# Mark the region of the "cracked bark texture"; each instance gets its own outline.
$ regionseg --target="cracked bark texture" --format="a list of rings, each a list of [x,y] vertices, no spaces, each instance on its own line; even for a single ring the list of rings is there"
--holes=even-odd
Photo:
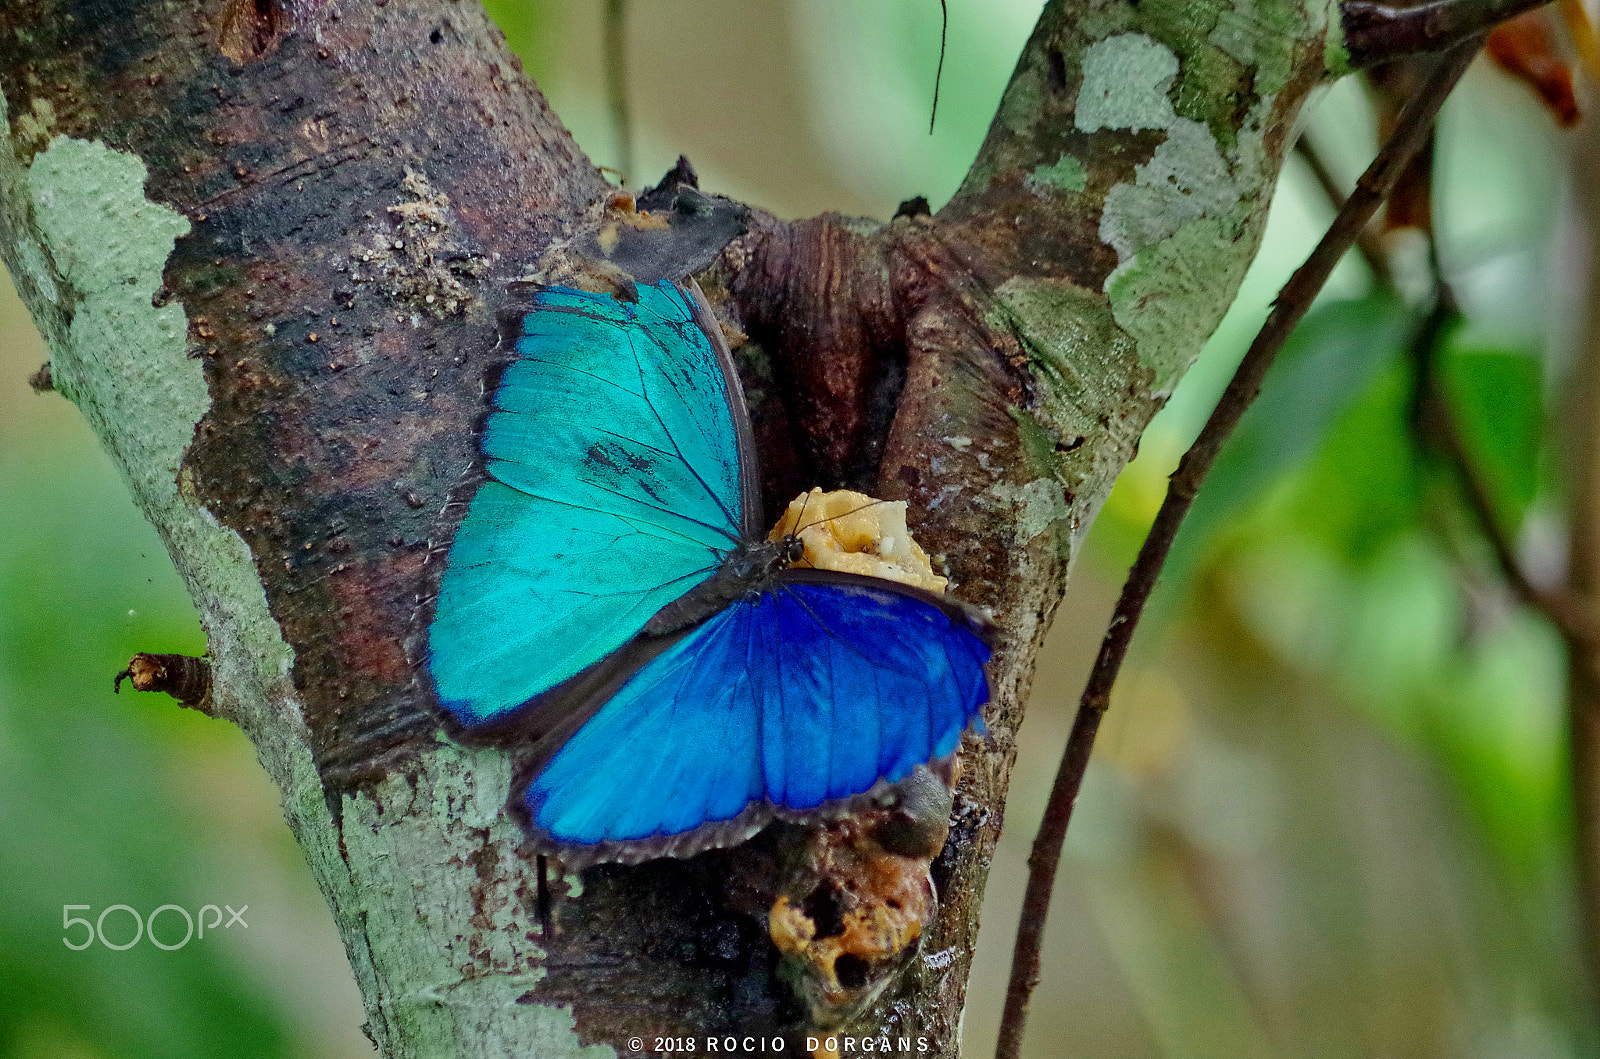
[[[803,1012],[775,973],[766,910],[792,879],[805,828],[776,827],[742,848],[632,867],[603,866],[552,877],[553,933],[538,916],[535,866],[502,808],[510,771],[504,755],[444,741],[414,680],[405,645],[414,609],[437,573],[426,562],[442,504],[471,455],[506,282],[601,221],[607,189],[473,0],[10,0],[0,11],[0,251],[50,345],[55,386],[81,408],[117,462],[195,597],[210,641],[216,708],[239,720],[282,792],[286,817],[336,915],[381,1053],[390,1057],[627,1055],[626,1038],[804,1031]],[[940,213],[876,221],[827,216],[786,223],[752,208],[699,277],[725,321],[749,337],[742,347],[773,501],[812,485],[851,486],[909,502],[913,527],[930,553],[944,555],[961,597],[993,608],[1006,639],[992,669],[991,739],[967,739],[949,838],[932,868],[941,903],[910,966],[850,1028],[859,1034],[928,1037],[937,1055],[954,1055],[979,905],[1033,663],[1079,543],[1142,430],[1220,319],[1256,250],[1296,114],[1310,89],[1344,70],[1335,8],[1301,0],[1053,0],[1046,6],[965,184]]]

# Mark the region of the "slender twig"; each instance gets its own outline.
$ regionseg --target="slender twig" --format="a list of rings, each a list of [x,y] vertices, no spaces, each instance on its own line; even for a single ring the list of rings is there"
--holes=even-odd
[[[1592,581],[1590,507],[1581,488],[1574,488],[1572,559],[1566,581],[1556,589],[1540,588],[1529,579],[1497,514],[1493,496],[1468,449],[1439,376],[1437,364],[1446,331],[1462,318],[1453,293],[1440,268],[1436,243],[1430,243],[1430,259],[1437,296],[1434,310],[1414,338],[1411,351],[1414,379],[1412,422],[1420,450],[1436,453],[1453,473],[1468,511],[1489,547],[1506,585],[1525,606],[1545,617],[1565,642],[1568,658],[1568,701],[1572,790],[1575,810],[1574,849],[1578,880],[1577,899],[1585,927],[1583,953],[1589,970],[1591,995],[1600,979],[1600,930],[1600,793],[1600,741],[1595,704],[1600,683],[1600,630],[1587,587]],[[1593,434],[1595,406],[1591,365],[1580,367],[1573,418],[1578,435]],[[1580,473],[1591,466],[1580,457],[1573,468]]]
[[[1182,522],[1202,482],[1225,441],[1259,391],[1269,365],[1334,269],[1378,210],[1407,163],[1428,136],[1435,115],[1481,45],[1480,34],[1442,56],[1420,91],[1402,110],[1394,132],[1360,180],[1317,247],[1283,287],[1266,320],[1199,435],[1171,477],[1168,492],[1127,579],[1083,695],[1029,859],[1029,872],[996,1054],[998,1059],[1016,1059],[1020,1052],[1029,998],[1039,978],[1041,945],[1062,846],[1098,728],[1137,623]]]
[[[948,11],[947,0],[940,0],[941,14],[941,29],[939,54],[930,116],[929,135],[933,134],[937,114],[942,76],[942,71],[945,59],[948,24]]]
[[[1469,512],[1492,551],[1505,582],[1523,603],[1548,618],[1572,649],[1581,650],[1596,642],[1596,623],[1568,592],[1551,592],[1534,585],[1524,570],[1496,512],[1494,497],[1468,450],[1446,394],[1438,383],[1437,360],[1444,335],[1461,317],[1459,306],[1442,270],[1432,231],[1428,233],[1429,264],[1436,296],[1435,307],[1411,338],[1410,349],[1413,372],[1412,422],[1419,447],[1440,456],[1457,479]],[[1318,152],[1303,135],[1295,146],[1335,210],[1342,208],[1345,196]],[[1398,288],[1385,256],[1367,228],[1356,244],[1378,283],[1392,291]]]
[[[1504,581],[1519,600],[1548,619],[1574,653],[1586,653],[1596,642],[1595,622],[1568,592],[1542,589],[1529,579],[1498,514],[1492,492],[1469,450],[1439,378],[1438,361],[1446,333],[1462,317],[1453,293],[1439,268],[1436,253],[1432,258],[1437,293],[1435,307],[1412,340],[1411,351],[1414,379],[1412,421],[1420,448],[1438,454],[1457,481],[1465,506],[1489,548]]]
[[[1321,153],[1306,135],[1300,135],[1295,145],[1296,152],[1306,164],[1313,177],[1336,211],[1343,206],[1345,195]],[[1390,289],[1396,289],[1396,283],[1387,257],[1371,226],[1362,229],[1357,237],[1356,248],[1378,285]]]
[[[1461,318],[1459,306],[1441,267],[1436,239],[1430,229],[1428,258],[1436,296],[1435,306],[1411,340],[1414,394],[1411,420],[1420,449],[1435,452],[1451,467],[1470,511],[1507,584],[1524,605],[1545,616],[1567,644],[1571,774],[1575,810],[1574,847],[1578,878],[1578,902],[1590,943],[1583,947],[1593,991],[1600,979],[1600,855],[1600,725],[1595,703],[1600,701],[1600,665],[1596,661],[1597,626],[1587,586],[1593,582],[1594,507],[1584,498],[1596,492],[1574,487],[1571,554],[1567,581],[1557,590],[1539,589],[1527,576],[1496,514],[1493,498],[1465,444],[1436,368],[1444,334]],[[1571,418],[1578,435],[1570,447],[1579,454],[1598,450],[1592,442],[1597,411],[1594,358],[1580,364]],[[1577,5],[1581,26],[1574,26],[1574,40],[1592,75],[1600,81],[1600,46],[1578,0],[1562,0],[1564,14]],[[1575,478],[1591,477],[1598,463],[1574,460]],[[1332,181],[1323,180],[1323,188],[1336,208],[1342,206],[1342,194]],[[1588,349],[1600,349],[1600,343],[1589,342]]]
[[[1371,67],[1403,56],[1438,51],[1487,30],[1496,24],[1543,5],[1550,0],[1434,0],[1412,5],[1371,0],[1347,0],[1341,5],[1344,43],[1350,66],[1356,69]]]
[[[1600,607],[1600,269],[1591,256],[1587,281],[1584,320],[1559,422],[1568,477],[1566,526],[1568,534],[1566,589],[1588,607]],[[1567,680],[1567,711],[1570,788],[1573,807],[1572,843],[1579,918],[1578,943],[1587,967],[1590,1003],[1600,1002],[1600,667],[1595,650],[1569,660]],[[1592,246],[1600,246],[1600,144],[1592,128],[1571,153],[1571,169],[1578,215]]]
[[[621,173],[625,187],[633,178],[633,134],[628,85],[626,54],[626,20],[628,0],[606,0],[603,25],[603,44],[607,98],[617,153],[617,168]]]

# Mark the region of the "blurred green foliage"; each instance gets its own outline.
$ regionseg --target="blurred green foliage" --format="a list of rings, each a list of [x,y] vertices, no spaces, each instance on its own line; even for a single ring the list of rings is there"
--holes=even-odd
[[[1416,324],[1411,311],[1394,292],[1380,289],[1361,298],[1325,301],[1313,307],[1280,352],[1256,401],[1251,405],[1214,466],[1185,523],[1163,575],[1179,581],[1195,562],[1196,551],[1212,538],[1218,527],[1253,503],[1266,490],[1300,468],[1321,447],[1352,406],[1371,389],[1376,374],[1400,357]]]
[[[135,1057],[275,1056],[285,1054],[285,1034],[276,1013],[264,1008],[236,974],[227,973],[214,939],[167,953],[145,942],[119,952],[97,944],[77,953],[61,942],[64,904],[87,904],[92,918],[109,905],[125,904],[144,914],[171,902],[192,910],[226,898],[197,889],[192,865],[204,855],[186,821],[164,797],[158,745],[200,742],[176,711],[106,694],[118,660],[151,643],[197,654],[204,643],[154,533],[132,516],[118,483],[77,453],[67,460],[36,445],[11,447],[0,460],[0,641],[4,648],[0,695],[0,891],[7,895],[0,916],[0,1037],[22,1055],[98,1054]],[[120,912],[106,920],[106,932],[118,945],[134,934],[131,918]],[[159,920],[167,944],[182,936],[175,912]]]
[[[1564,728],[1564,659],[1557,639],[1504,592],[1443,467],[1419,454],[1410,429],[1411,376],[1400,352],[1417,312],[1347,263],[1294,339],[1201,498],[1117,693],[1071,835],[1028,1043],[1029,1057],[1456,1056],[1550,1059],[1600,1054],[1577,956]],[[21,381],[43,356],[13,301],[0,314],[0,894],[0,1056],[353,1056],[371,1053],[337,939],[246,745],[227,726],[136,696],[111,697],[110,677],[134,650],[199,650],[202,637],[155,540],[65,401],[28,394]],[[792,216],[830,209],[882,217],[916,193],[939,205],[959,184],[1041,2],[953,3],[938,130],[926,134],[938,40],[938,4],[886,0],[797,0],[774,6],[718,0],[638,0],[630,6],[629,57],[640,186],[686,152],[708,186]],[[1478,69],[1441,120],[1436,205],[1444,263],[1467,311],[1444,352],[1440,373],[1505,520],[1534,568],[1559,564],[1562,497],[1550,436],[1576,307],[1551,277],[1565,178],[1557,133],[1518,87]],[[965,1029],[970,1055],[991,1050],[1028,843],[1110,602],[1176,464],[1286,277],[1332,212],[1302,168],[1290,165],[1260,258],[1219,333],[1153,425],[1099,518],[1043,656],[988,898]],[[599,55],[601,1],[490,0],[526,66],[598,164],[614,162]],[[251,904],[250,928],[165,954],[150,947],[72,952],[61,943],[60,905]],[[1345,82],[1316,105],[1307,125],[1343,179],[1352,180],[1372,151],[1372,120],[1357,84]]]
[[[1462,426],[1474,443],[1472,454],[1494,496],[1500,501],[1502,519],[1509,518],[1511,530],[1539,495],[1542,446],[1545,435],[1544,382],[1540,350],[1493,347],[1462,347],[1458,345],[1449,348],[1441,366],[1445,390]]]

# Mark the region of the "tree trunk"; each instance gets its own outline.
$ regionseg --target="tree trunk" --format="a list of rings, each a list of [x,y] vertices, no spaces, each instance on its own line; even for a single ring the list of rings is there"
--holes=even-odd
[[[506,281],[599,244],[608,189],[472,0],[10,0],[0,11],[0,250],[51,349],[54,385],[83,410],[166,542],[209,634],[214,708],[241,724],[282,792],[286,817],[336,915],[380,1051],[388,1057],[626,1055],[665,1037],[788,1033],[791,1053],[828,1011],[855,1035],[926,1038],[934,1054],[954,1055],[980,900],[1034,659],[1080,541],[1143,430],[1229,306],[1257,246],[1297,112],[1310,89],[1344,69],[1335,7],[1298,0],[1120,0],[1047,3],[968,178],[945,209],[883,223],[826,216],[791,223],[711,197],[702,239],[671,259],[695,267],[720,316],[744,332],[770,502],[817,484],[909,500],[914,529],[930,553],[944,555],[961,598],[993,608],[1005,637],[993,666],[989,738],[966,740],[948,841],[932,865],[940,907],[873,955],[861,982],[827,960],[777,960],[767,921],[775,895],[842,887],[851,869],[813,829],[779,826],[744,846],[691,859],[552,874],[544,923],[538,870],[503,810],[510,768],[501,751],[461,748],[440,736],[405,650],[416,606],[438,577],[428,559],[440,509],[471,454]],[[649,203],[687,202],[682,172]],[[846,1002],[818,1007],[816,996],[842,986]]]

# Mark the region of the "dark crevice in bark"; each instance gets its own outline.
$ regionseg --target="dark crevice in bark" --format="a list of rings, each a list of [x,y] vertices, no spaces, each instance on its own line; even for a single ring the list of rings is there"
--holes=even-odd
[[[231,0],[223,17],[219,38],[220,51],[238,64],[253,61],[268,54],[276,48],[283,34],[288,31],[291,19],[284,0]]]
[[[828,216],[765,228],[752,243],[747,264],[730,280],[744,330],[769,353],[808,485],[871,491],[898,393],[897,380],[903,380],[904,331],[880,237],[854,231],[842,217]]]

